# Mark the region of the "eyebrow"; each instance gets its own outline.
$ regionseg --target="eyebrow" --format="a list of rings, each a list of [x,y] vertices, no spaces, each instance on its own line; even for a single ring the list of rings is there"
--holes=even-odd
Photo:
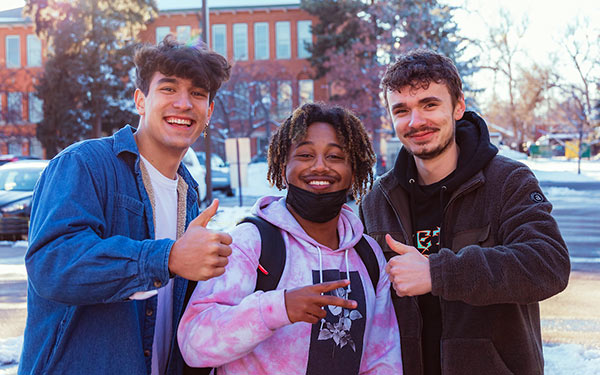
[[[302,141],[296,145],[296,148],[298,148],[304,145],[312,145],[315,143],[308,141]],[[343,147],[336,143],[329,143],[328,146],[332,147],[336,147],[340,149],[341,150],[343,150]]]
[[[177,79],[176,78],[168,77],[163,77],[158,80],[157,84],[168,83],[177,83]]]
[[[439,102],[443,101],[438,97],[434,96],[431,96],[420,99],[417,104],[426,104],[432,102]],[[405,102],[400,102],[395,104],[391,107],[391,111],[394,111],[395,109],[408,107],[407,106]]]

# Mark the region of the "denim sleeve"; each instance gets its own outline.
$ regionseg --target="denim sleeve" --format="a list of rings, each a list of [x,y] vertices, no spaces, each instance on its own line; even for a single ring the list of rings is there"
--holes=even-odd
[[[89,158],[75,152],[67,152],[52,160],[42,175],[34,192],[29,237],[29,246],[25,259],[29,282],[37,294],[46,299],[66,304],[79,305],[125,301],[135,292],[156,289],[169,281],[168,260],[173,241],[168,239],[160,240],[144,240],[140,234],[146,229],[140,228],[136,236],[121,235],[110,236],[111,220],[122,212],[115,212],[110,217],[106,217],[106,207],[114,197],[111,184],[123,183],[113,171],[105,165],[90,162]]]

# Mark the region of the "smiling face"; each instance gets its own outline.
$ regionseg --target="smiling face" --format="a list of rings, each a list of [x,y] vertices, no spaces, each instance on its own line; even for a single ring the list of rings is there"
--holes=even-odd
[[[417,158],[424,160],[428,160],[441,157],[449,151],[456,150],[455,135],[455,122],[461,118],[465,110],[464,96],[460,98],[454,106],[449,92],[445,85],[431,82],[427,89],[415,88],[408,86],[403,87],[398,91],[387,91],[388,103],[396,134],[406,149]]]
[[[333,126],[323,122],[315,122],[308,126],[305,138],[291,146],[285,170],[285,177],[289,183],[298,187],[318,194],[338,191],[350,188],[352,181],[352,168],[347,156]]]
[[[136,135],[136,140],[142,154],[156,153],[157,155],[174,154],[182,156],[201,134],[209,120],[212,113],[213,105],[209,103],[209,94],[207,90],[193,85],[191,80],[172,76],[166,76],[156,71],[151,81],[147,96],[139,88],[135,93],[135,99],[136,107],[140,116],[140,125]]]

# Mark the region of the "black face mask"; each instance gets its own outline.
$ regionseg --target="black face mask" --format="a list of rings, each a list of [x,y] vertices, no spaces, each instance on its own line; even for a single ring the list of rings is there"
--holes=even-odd
[[[348,189],[322,194],[317,194],[300,188],[288,183],[288,191],[286,201],[300,217],[309,221],[320,223],[326,222],[332,219],[340,213],[342,206],[347,200]]]

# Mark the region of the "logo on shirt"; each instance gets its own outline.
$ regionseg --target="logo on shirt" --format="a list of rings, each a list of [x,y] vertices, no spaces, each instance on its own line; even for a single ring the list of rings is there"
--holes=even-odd
[[[421,230],[416,232],[416,248],[420,250],[423,255],[427,256],[430,252],[430,248],[433,246],[440,246],[440,229],[439,225],[436,229],[430,230]]]

